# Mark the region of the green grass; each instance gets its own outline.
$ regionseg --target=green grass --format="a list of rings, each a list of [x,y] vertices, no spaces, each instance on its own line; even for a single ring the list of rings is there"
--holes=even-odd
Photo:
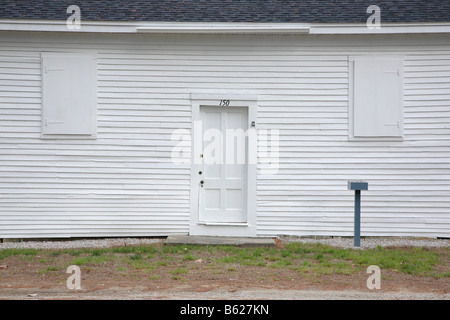
[[[394,270],[403,273],[421,276],[448,277],[448,272],[438,273],[433,271],[435,266],[445,264],[445,259],[442,255],[449,257],[450,249],[446,249],[447,254],[441,254],[425,248],[386,248],[378,247],[374,249],[358,250],[337,248],[320,244],[289,243],[282,249],[226,248],[221,248],[228,255],[215,259],[215,263],[267,266],[273,268],[288,268],[307,273],[328,274],[337,273],[349,275],[359,271],[371,265],[376,265],[383,269]]]
[[[53,266],[48,266],[47,268],[39,270],[38,273],[39,274],[46,274],[52,271],[58,271],[59,269],[59,267]]]
[[[2,249],[4,250],[0,250],[0,260],[4,259],[10,256],[34,256],[38,254],[40,250],[32,249]]]
[[[351,269],[359,270],[370,265],[376,265],[383,269],[398,271],[402,273],[423,276],[435,276],[439,277],[443,275],[433,273],[433,267],[443,262],[444,258],[437,253],[425,248],[386,248],[378,247],[374,249],[358,250],[336,248],[319,244],[309,245],[305,251],[305,245],[297,243],[287,244],[287,249],[293,252],[301,252],[304,257],[313,257],[312,261],[318,265],[315,269],[319,272],[327,272],[325,268],[333,268],[337,272],[341,272],[347,274],[351,273]]]
[[[184,261],[194,261],[198,259],[198,257],[196,257],[190,254],[186,254],[182,259]]]
[[[130,257],[131,260],[142,260],[142,254],[138,252],[131,256]]]
[[[122,272],[134,270],[136,272],[143,271],[149,273],[156,270],[169,275],[176,279],[194,269],[204,266],[204,272],[226,273],[239,271],[239,268],[248,266],[260,268],[268,273],[283,270],[289,270],[305,276],[317,276],[329,274],[340,274],[349,275],[359,272],[370,265],[377,265],[383,270],[392,270],[416,276],[429,276],[437,278],[450,277],[450,272],[448,267],[450,259],[450,248],[437,250],[422,248],[385,248],[379,247],[365,250],[343,249],[320,244],[288,243],[283,249],[271,248],[247,248],[228,246],[164,245],[130,246],[96,249],[39,250],[33,249],[6,249],[0,250],[0,261],[9,257],[14,256],[41,264],[40,273],[65,270],[70,264],[101,269],[106,263],[115,263],[115,270]],[[152,279],[160,279],[161,275],[152,274]],[[50,264],[52,266],[42,269],[42,264]],[[198,263],[198,258],[204,262]]]
[[[88,256],[80,257],[73,259],[71,264],[80,266],[83,265],[92,265],[104,263],[113,259],[109,256],[105,256],[101,255],[103,256]]]
[[[172,274],[176,275],[180,274],[184,274],[188,273],[188,270],[187,269],[183,267],[178,267],[180,268],[176,268],[176,269],[171,271]]]

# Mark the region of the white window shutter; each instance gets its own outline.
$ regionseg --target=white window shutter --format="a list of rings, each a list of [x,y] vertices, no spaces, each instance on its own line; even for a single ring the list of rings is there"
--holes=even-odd
[[[353,135],[356,137],[401,137],[403,134],[403,61],[399,58],[389,58],[363,57],[354,60],[353,105]]]
[[[42,53],[42,98],[43,102],[42,127],[42,133],[45,135],[92,135],[96,133],[96,116],[97,72],[96,59],[95,55],[82,53]]]

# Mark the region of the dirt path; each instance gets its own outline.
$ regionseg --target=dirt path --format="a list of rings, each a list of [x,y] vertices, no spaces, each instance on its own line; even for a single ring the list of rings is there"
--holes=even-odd
[[[199,268],[197,272],[191,270],[190,274],[181,280],[166,278],[155,280],[132,276],[122,279],[115,278],[109,273],[103,274],[93,271],[85,272],[81,279],[81,290],[69,290],[66,285],[68,274],[57,274],[53,273],[40,275],[11,273],[9,277],[0,279],[0,299],[13,300],[47,299],[68,300],[206,300],[212,299],[229,300],[256,300],[260,299],[281,300],[367,300],[450,300],[449,284],[447,279],[438,279],[423,277],[415,277],[391,271],[384,271],[381,283],[381,290],[369,290],[366,285],[368,275],[364,271],[351,276],[341,275],[324,275],[319,279],[309,280],[294,274],[278,274],[275,281],[264,279],[261,269],[249,267],[234,271],[230,274],[223,273],[206,275]]]
[[[258,288],[234,290],[235,289],[215,289],[210,291],[194,292],[182,287],[153,291],[149,291],[145,288],[133,287],[112,287],[107,289],[87,290],[79,290],[73,291],[66,289],[44,289],[38,288],[0,289],[0,300],[111,300],[217,300],[311,300],[450,300],[450,294],[445,294],[401,291],[399,292],[344,290],[308,290],[274,289]]]

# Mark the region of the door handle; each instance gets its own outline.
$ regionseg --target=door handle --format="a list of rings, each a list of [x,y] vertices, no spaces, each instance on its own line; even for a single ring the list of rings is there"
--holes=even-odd
[[[201,180],[200,183],[202,186],[204,184],[204,180]]]

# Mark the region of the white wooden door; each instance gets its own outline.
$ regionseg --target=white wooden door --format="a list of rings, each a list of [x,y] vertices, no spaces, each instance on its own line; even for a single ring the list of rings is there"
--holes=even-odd
[[[199,181],[199,222],[208,223],[243,223],[247,222],[246,202],[247,204],[247,163],[248,151],[246,134],[248,114],[248,108],[235,107],[231,108],[215,107],[200,107],[203,134],[202,159],[202,165],[198,173]]]

